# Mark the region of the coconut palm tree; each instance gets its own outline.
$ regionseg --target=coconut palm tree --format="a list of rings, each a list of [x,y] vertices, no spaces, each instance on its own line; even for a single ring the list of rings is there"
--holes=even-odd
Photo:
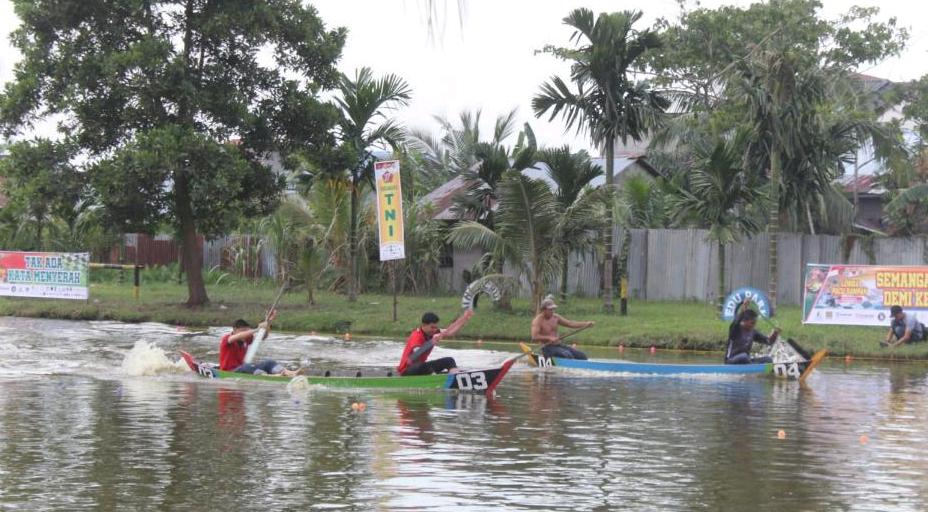
[[[693,145],[694,159],[689,172],[681,177],[684,182],[674,185],[675,195],[669,200],[679,216],[695,221],[699,226],[709,228],[709,239],[716,242],[718,249],[718,276],[717,289],[718,305],[721,311],[725,295],[725,246],[736,241],[743,235],[750,235],[759,231],[762,221],[753,205],[757,205],[763,198],[762,188],[754,174],[743,172],[743,154],[746,136],[744,131],[730,137],[721,137],[714,140],[700,141]]]
[[[494,259],[515,265],[529,279],[534,309],[538,308],[548,289],[556,281],[563,260],[568,257],[565,240],[567,234],[586,233],[589,245],[602,224],[600,212],[604,194],[598,192],[583,195],[568,208],[564,208],[545,181],[527,177],[519,169],[512,169],[506,172],[498,187],[499,205],[496,214],[495,230],[475,221],[462,221],[452,229],[449,239],[455,246],[463,249],[480,248],[492,254]]]
[[[614,148],[617,141],[627,142],[629,138],[639,142],[656,125],[670,104],[669,98],[652,89],[648,81],[635,81],[629,74],[647,52],[662,46],[658,34],[648,29],[637,30],[632,27],[643,15],[638,11],[594,14],[591,10],[582,8],[573,11],[564,19],[564,23],[576,30],[571,38],[576,47],[568,48],[548,46],[543,51],[571,62],[571,80],[574,90],[557,75],[542,85],[540,93],[533,98],[532,105],[537,118],[549,113],[549,120],[561,116],[568,128],[587,133],[596,145],[604,148],[606,159],[606,187],[612,189],[614,174]],[[604,229],[605,256],[604,271],[606,276],[612,276],[613,258],[612,225]],[[612,277],[604,280],[604,308],[608,313],[614,310],[612,298]],[[608,204],[606,217],[612,219],[612,205]]]
[[[556,185],[555,197],[562,209],[569,209],[577,202],[586,188],[590,186],[591,182],[603,174],[602,168],[593,164],[589,154],[585,151],[571,152],[569,145],[557,148],[548,148],[540,150],[537,154],[538,161],[547,165],[547,177]],[[567,233],[562,237],[566,240],[568,253],[584,250],[587,233]],[[566,300],[569,269],[569,258],[565,257],[562,262],[560,285],[560,292],[562,300]]]
[[[403,141],[405,133],[395,120],[387,117],[387,111],[408,104],[411,97],[411,90],[405,80],[393,74],[389,74],[379,79],[374,77],[372,71],[365,67],[356,71],[354,78],[342,75],[338,87],[339,94],[334,100],[341,110],[340,133],[342,142],[352,156],[352,162],[347,174],[351,189],[349,239],[349,270],[348,295],[350,301],[356,301],[359,287],[358,248],[358,225],[360,214],[360,199],[363,186],[372,184],[374,159],[370,149],[379,143],[397,146]]]

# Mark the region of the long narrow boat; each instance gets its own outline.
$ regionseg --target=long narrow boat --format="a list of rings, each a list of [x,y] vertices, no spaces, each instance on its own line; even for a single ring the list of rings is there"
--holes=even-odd
[[[827,350],[821,350],[809,357],[790,339],[787,343],[777,342],[772,350],[774,362],[757,364],[678,364],[635,362],[619,360],[612,361],[583,360],[559,358],[548,358],[534,354],[526,344],[520,344],[523,351],[529,355],[530,364],[542,367],[555,367],[617,373],[665,375],[748,375],[753,374],[758,375],[767,374],[782,378],[805,380],[811,372],[827,356]]]
[[[456,373],[418,376],[318,376],[309,375],[298,377],[306,379],[309,384],[341,388],[395,389],[421,389],[454,390],[481,393],[491,393],[497,387],[514,363],[517,358],[509,358],[498,368],[482,370],[461,371]],[[217,379],[231,379],[284,383],[288,383],[292,380],[286,377],[269,375],[257,375],[219,370],[214,364],[199,361],[187,352],[181,351],[181,355],[190,369],[202,377]]]

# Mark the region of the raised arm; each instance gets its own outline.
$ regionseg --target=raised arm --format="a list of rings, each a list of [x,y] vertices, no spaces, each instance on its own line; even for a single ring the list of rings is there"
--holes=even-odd
[[[472,317],[474,313],[472,309],[467,309],[462,315],[455,320],[445,329],[441,331],[440,335],[436,335],[438,339],[454,337]]]

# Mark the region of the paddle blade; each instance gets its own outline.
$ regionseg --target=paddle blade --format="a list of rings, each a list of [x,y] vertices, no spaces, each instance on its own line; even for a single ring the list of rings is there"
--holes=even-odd
[[[523,342],[520,342],[519,345],[524,354],[528,356],[527,359],[529,365],[533,367],[537,367],[538,365],[537,357],[529,346]]]
[[[826,358],[828,351],[827,349],[823,349],[816,352],[811,358],[807,366],[803,372],[800,376],[799,381],[801,383],[805,381],[805,380],[820,363]]]
[[[254,341],[249,345],[244,361],[246,363],[250,364],[253,360],[261,343],[266,336],[266,329],[261,328],[257,331],[254,337]]]

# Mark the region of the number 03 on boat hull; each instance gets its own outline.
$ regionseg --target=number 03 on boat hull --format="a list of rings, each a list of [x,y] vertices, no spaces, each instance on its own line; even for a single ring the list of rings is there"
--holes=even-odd
[[[462,371],[455,373],[405,377],[397,376],[324,376],[307,375],[296,378],[305,378],[309,384],[342,388],[393,389],[440,389],[479,393],[492,393],[508,372],[517,358],[509,358],[500,367],[491,369]],[[288,383],[291,379],[282,376],[266,375],[256,375],[219,370],[215,365],[198,361],[188,352],[181,352],[182,357],[192,371],[205,378],[222,379],[255,380],[269,382]]]

